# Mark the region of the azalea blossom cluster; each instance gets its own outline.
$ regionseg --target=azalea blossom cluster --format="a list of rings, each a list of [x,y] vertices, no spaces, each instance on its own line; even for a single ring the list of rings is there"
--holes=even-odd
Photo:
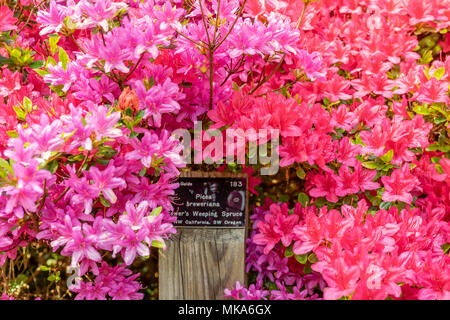
[[[96,27],[108,32],[105,39],[113,39],[118,31],[128,35],[133,31],[136,39],[144,40],[148,28],[157,28],[152,19],[146,22],[149,3],[143,8],[132,9],[138,17],[122,28],[107,27],[112,19],[129,7],[127,3],[97,2],[86,2],[74,4],[50,3],[46,6],[32,6],[22,3],[22,10],[39,23],[22,25],[9,6],[1,5],[1,24],[6,43],[0,52],[6,64],[1,71],[1,115],[0,250],[0,265],[16,258],[18,249],[34,242],[45,243],[63,256],[71,257],[70,267],[76,270],[77,280],[68,288],[77,294],[76,299],[142,299],[141,285],[128,267],[140,257],[149,258],[151,247],[164,248],[166,238],[175,231],[172,224],[173,196],[179,169],[184,166],[180,153],[182,147],[164,127],[168,119],[161,120],[161,105],[165,104],[168,112],[180,109],[177,101],[184,97],[177,85],[171,81],[164,67],[150,64],[148,60],[158,57],[159,47],[169,43],[166,38],[175,31],[167,24],[164,31],[156,30],[157,38],[154,45],[148,41],[137,49],[138,59],[123,57],[102,58],[102,67],[98,62],[105,52],[92,50],[98,47]],[[69,30],[55,22],[68,23],[70,14],[73,29]],[[73,50],[81,39],[86,49]],[[120,80],[113,70],[127,71]],[[146,75],[156,81],[162,80],[160,84],[143,80]],[[24,59],[27,52],[34,58],[31,63]],[[86,38],[73,34],[82,31],[90,36]],[[168,21],[169,17],[161,18],[158,27]],[[118,265],[108,266],[113,258],[119,261]],[[134,73],[127,69],[123,63],[131,64]],[[147,95],[159,101],[148,101]],[[146,62],[139,65],[139,57]],[[148,73],[147,66],[155,72]],[[54,32],[50,38],[48,32]]]
[[[245,129],[262,127],[279,129],[282,137],[279,149],[281,166],[295,169],[297,178],[303,181],[304,189],[293,202],[295,206],[266,199],[265,204],[255,208],[252,220],[254,228],[247,243],[247,271],[256,273],[256,281],[247,288],[238,283],[235,288],[226,290],[226,296],[241,299],[449,299],[450,280],[448,276],[449,222],[449,70],[450,66],[448,29],[450,9],[448,1],[341,1],[278,1],[276,5],[261,1],[252,1],[248,12],[264,16],[279,12],[297,21],[301,33],[299,43],[317,54],[320,76],[311,82],[301,55],[285,61],[270,80],[261,84],[250,98],[246,96],[245,86],[229,106],[220,106],[221,123]],[[237,117],[229,118],[230,106]],[[429,31],[439,34],[426,37]],[[214,112],[210,118],[216,121]]]
[[[450,131],[449,91],[450,71],[450,1],[409,0],[276,0],[175,0],[171,1],[61,0],[0,0],[0,264],[4,266],[17,258],[19,249],[39,243],[68,258],[79,279],[69,287],[79,299],[141,299],[143,287],[131,270],[133,263],[148,258],[152,247],[165,248],[165,241],[173,232],[174,191],[179,170],[185,166],[180,143],[171,134],[176,128],[192,129],[197,120],[207,120],[209,128],[259,131],[263,129],[280,131],[280,145],[269,150],[280,155],[280,166],[295,173],[301,187],[283,203],[259,197],[251,218],[253,229],[247,243],[247,271],[256,274],[254,284],[227,289],[225,295],[239,299],[449,299],[449,291]],[[249,175],[251,189],[257,197],[260,178],[252,176],[255,165],[241,168]],[[244,139],[266,145],[267,138],[253,135]]]
[[[449,257],[442,252],[441,246],[448,243],[449,225],[442,219],[446,211],[442,208],[431,209],[421,212],[419,208],[399,210],[395,207],[370,213],[366,200],[360,200],[356,207],[344,204],[339,211],[335,209],[329,210],[325,206],[319,209],[315,206],[303,207],[299,202],[291,211],[286,203],[282,205],[268,201],[264,207],[258,208],[252,218],[257,227],[248,243],[247,270],[254,269],[258,272],[256,285],[248,289],[239,286],[228,292],[228,296],[247,299],[281,299],[318,299],[317,289],[323,290],[323,299],[337,299],[351,296],[352,299],[385,299],[389,297],[405,299],[449,299]],[[264,289],[265,278],[277,285],[277,289],[269,291]]]
[[[72,257],[72,268],[79,267],[80,277],[87,272],[99,275],[98,263],[102,262],[102,252],[108,251],[114,256],[120,254],[126,266],[130,265],[137,256],[147,257],[151,246],[164,247],[164,237],[174,232],[169,213],[173,208],[168,197],[178,185],[173,180],[178,174],[178,167],[183,165],[179,153],[179,146],[175,140],[171,140],[166,131],[162,131],[158,134],[143,128],[139,129],[142,141],[138,137],[130,138],[128,129],[119,127],[118,122],[121,116],[119,112],[110,112],[106,107],[88,103],[85,109],[79,104],[69,106],[70,112],[51,122],[46,114],[41,114],[38,123],[19,124],[17,128],[17,138],[11,138],[3,154],[9,158],[1,163],[7,170],[1,189],[2,225],[1,249],[6,253],[1,256],[2,265],[6,258],[14,258],[18,247],[33,239],[46,240],[54,250],[62,247],[61,254]],[[147,160],[147,153],[151,153],[152,162]]]
[[[34,242],[45,243],[60,254],[71,258],[70,266],[78,270],[79,281],[68,289],[78,293],[77,298],[142,298],[141,285],[125,270],[108,270],[130,265],[139,257],[148,258],[151,247],[165,248],[164,238],[175,232],[169,212],[173,210],[173,198],[179,168],[184,166],[180,153],[182,148],[169,132],[176,128],[190,128],[198,117],[221,101],[231,98],[234,76],[244,78],[249,65],[246,59],[262,64],[281,63],[286,57],[301,54],[309,58],[308,52],[296,46],[299,33],[288,18],[278,14],[272,14],[266,22],[245,15],[240,1],[198,2],[168,1],[49,1],[16,2],[2,1],[0,11],[2,34],[0,92],[1,123],[0,130],[1,169],[0,200],[0,261],[2,265],[17,258],[17,250]],[[110,267],[104,263],[118,258],[121,265]],[[101,276],[105,269],[110,273],[108,282]],[[206,15],[215,22],[205,24]]]

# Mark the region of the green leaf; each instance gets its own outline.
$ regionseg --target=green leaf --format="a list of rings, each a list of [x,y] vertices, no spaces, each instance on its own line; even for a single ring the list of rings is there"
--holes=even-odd
[[[445,122],[448,120],[444,117],[435,117],[434,119],[434,123],[439,125],[440,124]]]
[[[424,49],[421,53],[420,51],[422,57],[420,59],[418,62],[418,64],[425,65],[429,64],[433,59],[433,54],[432,50],[428,49]]]
[[[280,93],[285,97],[290,98],[290,94],[287,87],[283,87],[280,89]]]
[[[56,60],[52,57],[48,57],[47,59],[46,66],[49,64],[52,64],[54,66],[58,65],[57,64]]]
[[[143,118],[145,114],[145,110],[139,110],[134,121],[134,126],[135,126],[140,123]]]
[[[57,264],[57,259],[51,258],[52,259],[48,259],[46,262],[47,265],[49,266],[53,266]]]
[[[132,139],[138,136],[140,134],[138,132],[132,131],[130,134],[130,138]]]
[[[125,111],[125,115],[129,116],[130,118],[133,114],[133,110],[132,109],[128,107]]]
[[[392,161],[394,154],[393,149],[390,149],[387,153],[380,157],[381,160],[386,163],[390,163]]]
[[[363,161],[362,166],[368,169],[377,169],[379,166],[379,164],[374,161],[366,161],[368,162],[364,162]]]
[[[97,159],[96,162],[102,165],[107,166],[110,162],[112,160],[104,159]]]
[[[0,167],[1,167],[7,171],[11,174],[13,174],[14,173],[12,168],[8,161],[4,160],[6,159],[0,158]]]
[[[102,196],[99,198],[102,205],[108,208],[112,206],[111,205],[110,202],[103,197]]]
[[[33,70],[41,76],[43,76],[49,74],[49,72],[45,70],[41,69],[36,69],[38,70]]]
[[[308,258],[308,254],[305,254],[301,255],[295,255],[295,257],[296,261],[302,264],[306,264]]]
[[[288,246],[285,250],[285,254],[284,252],[285,257],[287,257],[288,258],[293,256],[294,254],[292,248],[292,246],[289,247]]]
[[[308,256],[308,261],[311,263],[315,263],[319,261],[316,255],[314,254],[316,253],[313,253]]]
[[[22,106],[26,113],[28,113],[32,112],[33,108],[33,105],[31,100],[27,97],[26,96],[23,100],[23,102]]]
[[[430,115],[430,110],[426,107],[422,105],[416,105],[413,109],[414,112],[421,115]]]
[[[25,285],[28,279],[28,276],[25,274],[19,274],[16,278],[9,282],[9,288],[10,292],[15,292],[21,289],[21,287]]]
[[[48,281],[54,281],[58,280],[58,275],[56,274],[50,274],[47,278]]]
[[[57,35],[50,35],[49,40],[51,54],[54,55],[58,50],[58,45],[57,47],[58,41],[59,41],[61,37],[56,34]]]
[[[436,151],[440,149],[440,146],[437,144],[433,144],[429,145],[426,149],[426,151]]]
[[[69,57],[67,53],[64,49],[60,47],[58,57],[59,55],[59,60],[62,64],[62,66],[64,70],[67,70],[67,65],[70,61]]]
[[[426,151],[439,151],[446,152],[450,151],[450,145],[432,144],[433,145],[429,145],[426,149]]]
[[[13,108],[17,116],[17,119],[22,121],[26,121],[25,120],[27,113],[19,106],[13,106]]]
[[[57,159],[54,160],[47,164],[46,169],[52,173],[54,174],[55,173],[57,169],[59,164]]]
[[[385,165],[380,169],[386,172],[388,172],[391,168],[395,167],[393,165],[389,164]]]
[[[139,176],[143,177],[146,173],[147,168],[144,167],[141,171],[140,169]]]
[[[123,122],[127,128],[131,131],[133,131],[133,124],[131,122],[124,120],[123,121]]]
[[[152,216],[157,216],[161,213],[162,209],[162,206],[160,206],[154,209],[153,210],[151,213]]]
[[[19,136],[18,132],[13,130],[10,130],[6,132],[9,137],[14,138],[18,138]]]
[[[79,154],[75,155],[68,157],[68,161],[73,162],[79,162],[83,160],[84,159],[84,155],[82,154]]]
[[[354,144],[361,145],[365,146],[365,145],[361,138],[359,133],[357,133],[355,137],[355,140],[352,140],[353,145]]]
[[[0,54],[0,66],[4,64],[8,64],[10,63],[10,59],[2,56]]]
[[[149,79],[144,79],[143,82],[146,89],[147,90],[148,90],[154,86],[155,85],[155,81],[152,75]]]
[[[15,58],[16,60],[20,60],[21,55],[22,55],[21,51],[16,48],[9,52],[10,58]]]
[[[310,199],[308,195],[307,194],[302,192],[298,194],[298,202],[300,202],[304,208],[307,204],[308,204]]]
[[[38,268],[42,271],[49,271],[50,269],[46,266],[43,265]]]
[[[99,146],[97,153],[96,152],[96,157],[101,158],[111,159],[112,158],[119,152],[110,146],[104,145],[100,147]]]
[[[303,168],[301,167],[299,167],[296,172],[296,174],[298,177],[299,178],[302,180],[305,178],[306,174]]]
[[[39,69],[43,67],[45,63],[43,60],[35,60],[37,61],[33,61],[30,65],[29,63],[29,67],[35,69]]]
[[[146,111],[144,110],[139,110],[136,116],[137,119],[142,119],[144,116]]]
[[[314,198],[314,203],[313,203],[317,208],[321,208],[328,204],[328,202],[325,197]]]
[[[71,17],[67,16],[64,20],[63,23],[63,27],[64,25],[65,29],[71,31],[72,34],[73,32],[77,27],[76,23],[74,21]]]
[[[164,243],[154,240],[151,245],[153,247],[159,248],[163,248],[165,247]]]
[[[436,69],[433,74],[433,77],[437,79],[437,80],[441,80],[441,79],[445,73],[445,68],[443,67]]]
[[[442,245],[441,249],[442,248],[444,252],[444,254],[448,254],[448,253],[450,249],[450,243],[447,243],[443,245]]]
[[[438,164],[441,159],[441,157],[432,157],[431,160],[432,163],[437,164]]]
[[[303,270],[303,273],[306,274],[311,274],[312,272],[311,264],[306,264]]]
[[[379,207],[381,208],[379,209],[388,210],[393,206],[393,203],[389,202],[382,202]]]

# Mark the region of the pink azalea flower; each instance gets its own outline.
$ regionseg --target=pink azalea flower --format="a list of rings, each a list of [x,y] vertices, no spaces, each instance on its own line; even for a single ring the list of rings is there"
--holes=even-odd
[[[41,35],[45,35],[54,32],[59,32],[63,26],[64,19],[66,18],[67,14],[63,6],[57,4],[57,1],[51,0],[49,6],[48,11],[40,10],[37,14],[37,22],[39,22],[43,28],[40,32]]]
[[[315,209],[308,209],[304,214],[304,224],[299,225],[295,226],[293,231],[295,235],[298,240],[294,244],[293,248],[293,252],[298,255],[305,254],[319,246],[323,240],[322,227],[319,218],[316,216]]]
[[[444,81],[440,81],[433,77],[429,81],[423,84],[422,85],[419,90],[415,97],[418,101],[431,104],[434,103],[449,103],[448,90],[449,92],[448,86],[448,82]]]
[[[334,173],[325,172],[325,175],[319,174],[313,175],[311,178],[311,184],[312,188],[309,191],[309,195],[313,197],[326,197],[327,200],[331,202],[337,202],[338,198],[336,194],[337,184]]]
[[[331,300],[335,300],[344,296],[348,296],[355,290],[360,273],[360,269],[356,266],[349,267],[343,258],[338,258],[332,262],[332,268],[327,268],[322,271],[322,275],[329,285],[330,286],[324,289],[324,299]]]
[[[108,23],[108,19],[112,18],[119,9],[123,9],[126,7],[124,3],[119,3],[108,0],[104,0],[102,1],[98,1],[94,3],[82,2],[79,8],[83,14],[88,17],[84,20],[83,26],[90,28],[100,25],[105,33],[109,28]]]
[[[268,223],[261,221],[258,222],[256,226],[260,232],[252,238],[255,244],[266,246],[264,248],[264,254],[268,254],[275,246],[281,239],[282,235],[277,231],[276,231],[274,227],[275,223],[274,218],[267,214],[267,219]]]
[[[145,240],[146,231],[142,229],[136,233],[130,228],[126,228],[124,233],[125,238],[122,240],[122,244],[125,248],[122,250],[122,254],[124,261],[126,265],[130,265],[134,260],[137,254],[141,256],[148,257],[150,253],[149,249],[147,245],[142,242]]]
[[[388,137],[388,133],[381,128],[381,126],[376,126],[371,132],[367,131],[363,131],[359,134],[361,139],[365,145],[361,150],[365,153],[372,153],[377,156],[382,156],[385,152],[385,144]]]
[[[73,229],[72,238],[65,246],[62,252],[64,253],[71,254],[72,256],[71,266],[75,268],[79,262],[84,259],[88,259],[97,262],[101,262],[101,256],[99,252],[95,248],[94,241],[84,236],[82,231],[80,227],[76,227],[78,228]]]
[[[18,27],[14,24],[18,21],[16,20],[18,19],[14,18],[13,13],[7,6],[0,6],[0,33],[4,31],[16,30],[17,28]]]
[[[371,190],[375,190],[379,188],[381,188],[380,187],[379,183],[373,181],[378,171],[374,170],[364,169],[359,161],[355,166],[354,173],[358,178],[358,182],[357,183],[361,191]]]
[[[15,186],[10,186],[0,187],[0,191],[5,192],[8,196],[8,200],[4,209],[6,213],[10,213],[14,211],[18,218],[23,218],[23,210],[14,210],[19,206],[26,210],[33,212],[36,208],[36,202],[43,192],[43,183],[45,179],[50,179],[51,177],[50,173],[45,170],[39,170],[38,167],[39,163],[35,160],[31,160],[31,163],[26,167],[18,163],[13,164],[13,169],[17,179],[17,182]]]
[[[339,170],[339,175],[334,177],[337,183],[336,191],[336,195],[342,197],[347,195],[356,193],[359,191],[358,178],[357,174],[355,173],[351,173],[349,167],[345,166],[342,166]]]
[[[91,109],[91,113],[86,116],[87,127],[95,131],[97,139],[100,140],[103,138],[116,138],[122,136],[122,131],[118,128],[115,127],[121,116],[119,112],[114,112],[110,113],[106,107],[102,106],[93,106]]]
[[[404,164],[402,168],[394,170],[390,177],[388,176],[383,176],[381,179],[385,188],[385,191],[382,198],[384,202],[402,201],[408,204],[411,204],[413,199],[410,192],[416,188],[419,187],[420,183],[416,177],[411,174],[408,165]]]
[[[92,186],[97,195],[101,192],[104,197],[111,203],[115,203],[117,201],[117,197],[113,189],[119,188],[122,189],[126,187],[125,181],[121,178],[116,178],[116,167],[109,165],[105,170],[101,171],[95,167],[90,168],[88,175],[93,182]]]
[[[126,154],[126,160],[140,160],[143,166],[147,168],[151,167],[152,162],[158,150],[158,137],[156,134],[149,132],[145,132],[141,142],[135,137],[131,142],[134,150]]]
[[[5,97],[12,94],[12,93],[21,89],[22,87],[22,83],[20,77],[21,77],[19,72],[12,72],[8,69],[4,69],[3,71],[2,69],[2,77],[0,80],[0,97]]]
[[[78,293],[75,298],[75,300],[106,300],[106,295],[109,290],[107,288],[100,285],[93,285],[93,283],[88,281],[88,282],[81,281],[79,284],[79,287],[72,287],[71,290]]]

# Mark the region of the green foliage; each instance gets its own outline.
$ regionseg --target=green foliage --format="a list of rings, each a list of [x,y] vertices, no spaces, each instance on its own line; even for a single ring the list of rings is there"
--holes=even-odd
[[[8,57],[0,56],[0,67],[5,65],[12,71],[18,71],[23,72],[26,67],[34,69],[40,68],[44,66],[44,61],[40,60],[34,60],[34,55],[37,53],[28,48],[4,46],[8,54]]]
[[[308,259],[308,254],[304,254],[300,255],[295,255],[295,257],[296,261],[302,264],[306,264]]]
[[[59,47],[59,51],[58,56],[64,70],[67,70],[67,65],[70,61],[69,57],[67,53],[63,48]]]
[[[310,200],[308,195],[305,193],[303,192],[298,194],[298,202],[302,204],[303,207],[306,207],[308,205],[309,201]]]
[[[151,212],[152,217],[153,216],[158,216],[162,211],[162,207],[160,206],[156,208]]]

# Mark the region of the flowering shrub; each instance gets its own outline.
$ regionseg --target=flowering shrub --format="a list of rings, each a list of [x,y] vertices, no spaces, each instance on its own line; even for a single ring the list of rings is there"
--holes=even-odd
[[[296,189],[279,197],[255,186],[269,178],[250,177],[255,205],[251,219],[253,229],[247,243],[247,269],[255,278],[248,288],[238,284],[224,295],[241,299],[449,299],[450,126],[449,94],[450,66],[449,52],[450,2],[408,0],[272,1],[252,0],[128,1],[0,0],[0,262],[4,274],[25,256],[26,251],[50,246],[56,260],[66,256],[77,277],[69,287],[77,299],[143,299],[142,286],[132,268],[134,262],[150,257],[151,247],[164,248],[167,237],[176,232],[172,224],[173,197],[179,170],[186,165],[181,156],[182,147],[170,133],[177,128],[191,129],[197,120],[207,118],[210,128],[271,129],[280,130],[281,146],[274,149],[287,176],[295,171]],[[4,281],[2,299],[18,296],[35,274],[25,280]],[[47,280],[57,284],[62,275],[51,273]],[[268,141],[258,136],[249,138],[262,145]],[[51,263],[37,271],[53,271]],[[252,166],[241,169],[252,175]]]
[[[299,45],[309,50],[321,66],[316,80],[309,76],[301,55],[285,62],[273,78],[257,89],[253,103],[243,102],[233,104],[245,106],[245,111],[237,115],[232,125],[244,128],[255,123],[279,129],[283,138],[280,148],[281,165],[294,169],[304,189],[296,191],[299,197],[266,199],[262,197],[251,218],[254,228],[247,243],[247,271],[255,274],[254,284],[247,288],[238,283],[235,289],[226,290],[226,296],[242,299],[450,299],[449,250],[449,76],[448,38],[446,34],[449,23],[449,3],[445,1],[323,1],[311,2],[280,1],[280,7],[258,7],[258,13],[265,16],[279,11],[295,20],[300,16],[298,25],[301,32]]]
[[[159,57],[161,47],[169,45],[175,31],[170,22],[173,14],[179,15],[178,9],[150,8],[148,3],[132,9],[125,3],[83,1],[68,5],[52,1],[47,4],[17,4],[28,17],[25,22],[4,26],[3,21],[12,22],[16,20],[9,6],[2,6],[2,31],[21,29],[17,32],[3,33],[2,64],[7,65],[2,70],[1,86],[2,90],[1,162],[0,207],[0,265],[16,258],[18,248],[37,242],[47,244],[64,256],[70,257],[70,264],[78,277],[91,276],[74,281],[70,289],[78,294],[75,298],[100,299],[142,299],[142,286],[128,268],[138,257],[149,257],[151,247],[164,248],[166,236],[175,232],[169,212],[173,209],[171,198],[177,185],[175,180],[183,164],[179,144],[164,127],[181,108],[179,102],[189,103],[178,84],[171,80],[168,66],[150,62]],[[162,16],[156,22],[147,15],[154,11]],[[109,266],[110,259],[120,259],[121,264]],[[131,47],[131,39],[142,42]],[[123,39],[118,41],[119,33]]]

